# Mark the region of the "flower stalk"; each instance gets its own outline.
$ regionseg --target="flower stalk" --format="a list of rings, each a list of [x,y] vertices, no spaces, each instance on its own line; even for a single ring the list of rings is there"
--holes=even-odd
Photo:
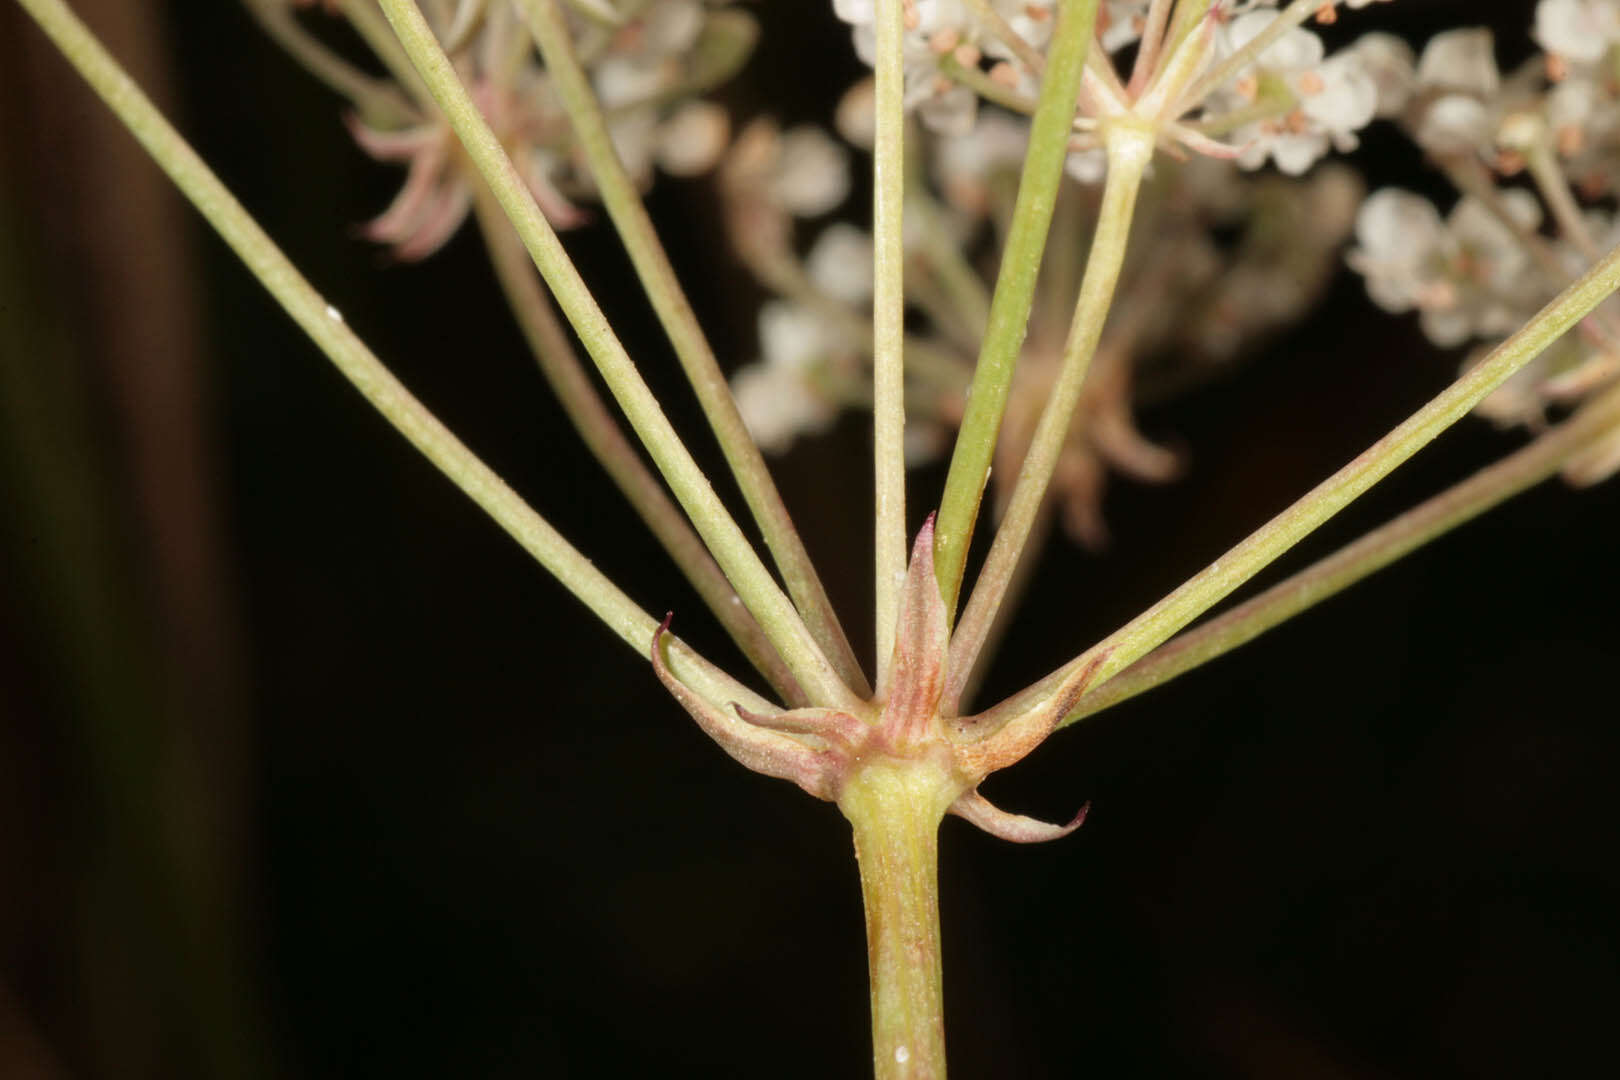
[[[1013,710],[1022,702],[1041,699],[1079,671],[1096,668],[1093,686],[1103,684],[1213,606],[1398,467],[1589,314],[1620,285],[1620,250],[1618,246],[1548,304],[1537,316],[1393,431],[1181,586],[1113,634],[998,708]]]
[[[865,689],[865,680],[831,604],[757,447],[749,436],[712,349],[681,286],[637,190],[614,147],[607,123],[579,57],[558,0],[521,0],[527,23],[546,63],[546,69],[569,118],[575,138],[640,281],[670,341],[783,578],[794,605],[839,678],[859,693]]]
[[[1085,379],[1102,333],[1126,254],[1137,194],[1154,149],[1154,131],[1128,122],[1115,122],[1104,130],[1108,169],[1097,224],[1057,380],[1050,393],[990,552],[975,584],[952,641],[948,680],[943,707],[948,715],[956,713],[964,689],[994,623],[1045,500],[1049,484],[1071,426]]]
[[[904,351],[905,344],[903,220],[906,164],[903,49],[905,32],[903,0],[877,0],[876,40],[873,234],[874,598],[877,682],[886,681],[907,564],[904,433],[905,422]]]
[[[1176,637],[1085,694],[1062,722],[1065,727],[1170,681],[1241,646],[1519,494],[1551,478],[1594,443],[1620,428],[1620,391],[1611,390],[1574,417],[1511,454],[1218,617]]]
[[[477,169],[490,186],[627,418],[722,569],[812,701],[832,706],[853,707],[858,701],[770,574],[678,436],[650,388],[646,384],[499,141],[460,80],[413,0],[379,0],[398,37]]]
[[[1098,0],[1060,0],[1018,195],[992,301],[988,325],[978,359],[941,499],[935,537],[936,569],[948,616],[953,619],[967,556],[1009,392],[1015,364],[1023,342],[1054,209],[1083,72],[1090,49]]]
[[[337,309],[315,290],[62,0],[17,0],[276,301],[377,411],[546,569],[623,640],[640,653],[658,624],[529,506],[397,380],[344,321]],[[669,648],[671,668],[698,693],[715,700],[734,700],[769,709],[769,703],[678,641]]]

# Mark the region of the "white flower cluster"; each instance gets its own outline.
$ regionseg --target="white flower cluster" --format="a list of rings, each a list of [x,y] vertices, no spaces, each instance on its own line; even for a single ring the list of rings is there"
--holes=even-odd
[[[650,0],[639,5],[635,17],[617,27],[573,14],[576,48],[587,68],[606,115],[613,142],[626,169],[641,187],[651,183],[655,166],[674,176],[703,173],[721,157],[729,137],[729,119],[721,107],[695,99],[741,65],[757,36],[754,21],[744,13],[697,0]],[[423,12],[538,203],[554,226],[565,229],[586,219],[576,202],[595,195],[595,183],[573,140],[566,114],[541,65],[518,7],[504,0],[423,3]],[[408,178],[393,203],[364,229],[369,238],[391,246],[396,256],[407,261],[427,257],[448,241],[468,215],[475,183],[447,123],[430,99],[410,98],[413,120],[385,127],[351,116],[350,127],[359,145],[375,159],[405,165]],[[347,17],[344,5],[324,3],[328,13]],[[416,91],[413,83],[398,88],[407,97]]]
[[[974,127],[979,94],[946,73],[950,64],[975,71],[986,61],[992,64],[991,78],[1010,88],[1030,85],[1034,76],[1025,58],[1046,46],[1055,12],[1052,0],[985,0],[977,5],[961,0],[907,0],[905,7],[906,34],[904,44],[905,102],[933,132],[963,135]],[[855,50],[864,62],[872,65],[876,55],[875,0],[832,0],[836,16],[853,27]]]
[[[1089,76],[1076,119],[1076,144],[1069,172],[1084,183],[1099,180],[1105,167],[1102,152],[1086,145],[1097,123],[1130,111],[1161,129],[1161,139],[1256,168],[1271,160],[1284,172],[1300,175],[1331,149],[1353,150],[1359,129],[1395,108],[1380,73],[1387,41],[1353,46],[1330,57],[1318,35],[1293,25],[1238,68],[1232,77],[1190,99],[1187,83],[1247,47],[1280,17],[1275,0],[1217,0],[1197,26],[1179,27],[1181,9],[1171,0],[1104,0],[1097,12],[1096,34],[1106,54],[1135,46],[1138,66],[1129,75]],[[1032,110],[1056,14],[1051,0],[904,0],[906,103],[929,129],[942,135],[967,136],[974,129],[981,94],[1025,112]],[[875,56],[875,0],[832,0],[837,17],[852,25],[857,53],[870,65]],[[1324,0],[1317,15],[1330,20],[1336,0]],[[1350,8],[1364,7],[1378,0],[1347,0]],[[1204,135],[1217,132],[1226,142]]]
[[[1620,240],[1615,218],[1606,208],[1620,191],[1620,0],[1540,0],[1532,35],[1546,54],[1506,75],[1498,68],[1491,34],[1483,29],[1460,29],[1436,35],[1414,61],[1391,46],[1380,75],[1405,102],[1398,110],[1402,124],[1435,164],[1465,193],[1444,219],[1429,199],[1393,188],[1374,193],[1361,208],[1350,265],[1363,275],[1373,302],[1391,312],[1417,311],[1426,337],[1443,348],[1477,344],[1464,362],[1465,369],[1528,319],[1602,252]],[[1499,424],[1542,425],[1550,406],[1577,407],[1586,396],[1620,378],[1620,313],[1612,303],[1606,304],[1483,402],[1477,411]],[[1620,468],[1619,432],[1570,465],[1567,476],[1580,483],[1595,482]]]
[[[1544,285],[1537,281],[1521,237],[1540,226],[1542,211],[1537,198],[1520,188],[1502,192],[1499,216],[1474,197],[1463,197],[1444,221],[1428,199],[1399,189],[1382,189],[1365,200],[1356,222],[1357,247],[1349,255],[1349,264],[1364,276],[1370,297],[1384,310],[1397,313],[1419,310],[1425,334],[1439,347],[1454,347],[1482,337],[1505,337],[1532,315],[1545,297]]]
[[[1269,159],[1285,174],[1301,175],[1332,149],[1347,153],[1358,145],[1357,133],[1390,105],[1380,99],[1381,85],[1373,70],[1380,57],[1371,55],[1386,46],[1380,38],[1365,39],[1329,57],[1319,36],[1296,26],[1261,51],[1245,74],[1215,94],[1206,106],[1206,114],[1237,116],[1271,113],[1234,128],[1229,136],[1238,150],[1236,161],[1245,168],[1257,168]],[[1218,37],[1218,56],[1232,55],[1255,39],[1278,17],[1274,11],[1254,10],[1235,18]]]

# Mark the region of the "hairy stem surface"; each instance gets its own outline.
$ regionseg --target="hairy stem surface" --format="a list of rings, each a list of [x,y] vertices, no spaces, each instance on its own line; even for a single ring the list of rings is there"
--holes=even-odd
[[[639,654],[645,653],[659,625],[537,514],[396,379],[286,257],[65,4],[62,0],[17,0],[265,288],[341,372],[381,414],[549,572]],[[769,709],[773,706],[677,641],[669,647],[671,667],[684,682],[715,702],[740,701],[750,708]]]
[[[792,706],[807,704],[802,692],[752,616],[738,601],[735,591],[660,482],[621,431],[617,421],[587,375],[536,274],[529,257],[487,190],[481,191],[474,206],[494,271],[517,321],[546,380],[586,446],[751,663]]]
[[[581,64],[558,0],[522,0],[528,25],[539,46],[551,81],[567,112],[576,140],[638,277],[683,368],[796,607],[823,653],[842,679],[859,693],[867,689],[864,677],[823,586],[758,449],[748,433],[712,349],[681,286],[634,183],[621,162],[589,78]]]
[[[469,157],[495,195],[628,420],[731,583],[811,699],[819,704],[848,709],[860,703],[838,674],[690,454],[637,369],[492,129],[477,107],[413,0],[378,0],[400,40]]]
[[[1049,231],[1097,10],[1097,0],[1061,0],[1013,215],[992,300],[988,326],[979,355],[941,500],[935,535],[936,572],[949,617],[953,620],[969,547],[1002,420],[1014,370],[1025,336],[1037,277]]]
[[[1042,506],[1069,431],[1085,379],[1107,318],[1126,253],[1135,203],[1145,168],[1153,155],[1153,131],[1121,125],[1108,129],[1105,139],[1109,164],[1098,220],[1056,383],[1043,410],[1001,524],[952,640],[943,708],[947,714],[954,713],[1005,595]]]
[[[944,1080],[946,1069],[937,877],[937,834],[943,815],[960,790],[942,771],[921,762],[875,762],[848,779],[838,804],[853,826],[862,884],[868,944],[875,1077],[879,1080]]]
[[[1620,285],[1620,248],[1613,250],[1547,305],[1538,315],[1393,431],[1138,617],[1049,676],[996,709],[1010,712],[1026,701],[1043,699],[1067,678],[1101,658],[1092,685],[1101,685],[1213,606],[1398,467],[1579,322]]]
[[[1572,457],[1620,423],[1620,391],[1611,391],[1591,407],[1517,451],[1215,619],[1173,639],[1106,682],[1085,693],[1063,723],[1073,723],[1169,681],[1244,644],[1553,475]]]

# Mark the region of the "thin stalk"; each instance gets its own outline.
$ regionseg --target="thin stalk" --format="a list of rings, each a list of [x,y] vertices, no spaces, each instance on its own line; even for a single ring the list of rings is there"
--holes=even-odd
[[[1267,48],[1291,30],[1300,26],[1325,6],[1336,6],[1338,0],[1295,0],[1281,12],[1260,33],[1195,82],[1178,100],[1173,115],[1182,115],[1247,67]]]
[[[1564,173],[1550,147],[1543,141],[1539,141],[1527,152],[1526,159],[1528,171],[1551,211],[1560,231],[1577,249],[1588,260],[1597,258],[1600,252],[1573,196]]]
[[[581,439],[743,653],[790,706],[807,704],[800,688],[679,509],[627,439],[587,375],[535,272],[527,253],[486,188],[474,202],[477,218],[495,274],[537,363]]]
[[[669,261],[635,185],[620,160],[589,79],[578,58],[564,13],[556,0],[522,0],[527,23],[540,48],[551,81],[569,117],[578,148],[583,152],[603,201],[647,295],[671,343],[787,587],[814,640],[841,680],[858,694],[867,692],[866,681],[829,599],[756,445],[749,435],[716,358]]]
[[[1568,280],[1568,268],[1549,242],[1540,233],[1523,225],[1510,211],[1493,177],[1474,154],[1440,158],[1440,167],[1458,190],[1475,198],[1506,228],[1512,233],[1523,248],[1530,253],[1550,284],[1554,286]],[[1608,351],[1620,351],[1620,326],[1613,313],[1600,310],[1592,313],[1587,324]]]
[[[1018,33],[988,0],[964,0],[964,4],[982,24],[986,26],[1025,66],[1031,75],[1038,76],[1044,72],[1046,58]]]
[[[303,28],[282,0],[246,0],[249,12],[271,38],[314,78],[351,103],[368,122],[389,125],[402,125],[412,118],[414,111],[397,89],[367,74],[341,58]]]
[[[301,274],[79,20],[61,0],[17,0],[264,287],[342,373],[381,414],[548,571],[639,654],[646,654],[659,625],[564,539],[405,389]],[[735,699],[753,709],[773,706],[677,641],[670,646],[670,661],[680,679],[711,700],[723,703]]]
[[[427,89],[392,34],[377,5],[377,0],[340,0],[340,10],[357,34],[394,78],[421,101],[427,101]]]
[[[913,199],[908,205],[920,210],[924,229],[924,254],[929,271],[939,283],[952,306],[951,318],[961,324],[975,342],[981,340],[989,321],[990,293],[976,270],[963,254],[959,246],[951,241],[943,216],[931,201]]]
[[[488,183],[627,418],[719,564],[813,703],[847,709],[858,707],[858,699],[843,682],[683,444],[625,350],[501,144],[470,97],[413,0],[379,0],[402,43],[476,168]]]
[[[1127,87],[1127,92],[1132,99],[1139,97],[1156,71],[1165,41],[1165,32],[1173,0],[1152,0],[1141,35],[1139,49]]]
[[[969,88],[981,97],[1008,110],[1025,115],[1033,115],[1037,106],[1037,102],[1021,93],[1000,83],[978,68],[961,64],[949,53],[938,58],[937,63],[940,73],[948,78]]]
[[[935,536],[936,573],[948,615],[953,619],[967,556],[1016,362],[1023,342],[1067,150],[1067,144],[1097,12],[1097,0],[1061,0],[1011,224],[992,301],[988,328],[982,345],[942,495]]]
[[[1084,694],[1062,724],[1074,723],[1169,681],[1244,644],[1500,504],[1555,475],[1566,462],[1620,423],[1620,392],[1610,390],[1605,397],[1531,443],[1215,619],[1167,642],[1111,679]]]
[[[902,230],[905,186],[904,0],[878,0],[876,9],[875,108],[875,139],[873,151],[873,309],[874,595],[877,686],[887,686],[908,555],[906,526],[904,441],[904,250]]]
[[[1012,574],[1003,602],[991,624],[977,658],[964,678],[957,696],[956,711],[960,711],[962,703],[970,703],[974,701],[1003,642],[1015,623],[1023,599],[1035,582],[1042,564],[1041,558],[1054,528],[1054,508],[1049,500],[1036,521]]]
[[[944,1080],[946,1071],[937,875],[937,838],[939,823],[960,790],[931,765],[909,761],[869,765],[847,781],[837,803],[853,826],[864,901],[868,946],[875,1077],[879,1080]]]
[[[1099,686],[1202,614],[1399,466],[1570,329],[1620,285],[1620,248],[1613,250],[1546,306],[1538,315],[1427,404],[1366,451],[1145,612],[1032,687],[1014,697],[1020,703],[1044,699],[1067,677],[1098,660],[1091,685]]]
[[[996,536],[951,641],[942,709],[947,716],[955,713],[965,685],[987,637],[1046,496],[1047,489],[1069,431],[1087,373],[1109,311],[1126,253],[1136,199],[1144,172],[1153,155],[1154,130],[1114,122],[1103,130],[1109,164],[1097,224],[1057,379],[1042,412]]]

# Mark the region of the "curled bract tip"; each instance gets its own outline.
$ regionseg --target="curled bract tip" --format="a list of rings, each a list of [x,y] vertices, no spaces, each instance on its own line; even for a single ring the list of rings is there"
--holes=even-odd
[[[950,812],[963,818],[991,835],[1017,843],[1036,843],[1060,839],[1074,832],[1083,824],[1090,809],[1090,802],[1085,803],[1067,825],[1059,825],[1001,810],[991,803],[975,788],[959,796],[950,808]]]

